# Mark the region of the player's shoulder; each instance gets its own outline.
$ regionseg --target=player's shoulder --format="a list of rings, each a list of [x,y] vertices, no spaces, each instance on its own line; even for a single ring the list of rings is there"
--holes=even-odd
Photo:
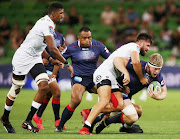
[[[78,45],[78,41],[76,41],[72,43],[67,45],[67,48],[70,49],[80,48]]]
[[[140,63],[141,61],[141,65],[144,69],[147,63],[146,61],[141,60]]]
[[[94,46],[99,47],[100,47],[104,46],[102,42],[101,44],[101,42],[94,39],[92,39],[92,44],[93,48]]]

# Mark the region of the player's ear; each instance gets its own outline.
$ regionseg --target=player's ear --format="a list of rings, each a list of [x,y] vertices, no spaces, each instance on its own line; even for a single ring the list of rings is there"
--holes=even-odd
[[[78,37],[77,35],[78,41],[80,39],[79,35]]]

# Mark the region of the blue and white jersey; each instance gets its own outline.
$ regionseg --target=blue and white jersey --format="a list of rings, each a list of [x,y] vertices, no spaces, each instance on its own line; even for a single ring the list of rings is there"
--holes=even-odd
[[[135,94],[137,93],[145,87],[149,86],[147,85],[142,85],[138,77],[133,68],[133,66],[131,61],[130,59],[126,67],[129,73],[130,77],[130,83],[127,85],[130,89],[129,98],[130,98]],[[146,78],[148,78],[149,83],[151,83],[153,81],[158,81],[161,85],[162,88],[165,84],[162,74],[160,73],[154,78],[150,75],[147,73],[146,68],[147,62],[143,61],[141,61],[142,70],[143,74]],[[123,84],[122,81],[124,77],[122,76],[117,79],[119,84],[121,85]]]
[[[63,45],[64,45],[65,41],[63,35],[58,32],[55,32],[54,37],[55,44],[57,48],[58,48]],[[46,69],[46,70],[53,71],[54,66],[53,63],[52,65],[50,61],[49,63],[46,67],[45,65]],[[54,59],[55,59],[49,51],[48,49],[48,45],[47,44],[46,50],[50,56]]]
[[[99,57],[100,55],[105,59],[109,57],[110,53],[106,47],[105,45],[100,42],[93,39],[92,40],[91,45],[88,47],[82,47],[81,48],[79,40],[73,43],[68,45],[66,50],[63,54],[63,57],[66,59],[71,58],[72,64],[74,71],[74,76],[92,76],[97,67],[96,65]]]

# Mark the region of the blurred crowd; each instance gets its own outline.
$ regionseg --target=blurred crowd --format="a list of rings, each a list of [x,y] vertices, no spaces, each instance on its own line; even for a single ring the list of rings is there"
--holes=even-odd
[[[112,49],[114,50],[124,44],[130,41],[135,41],[136,36],[140,33],[143,32],[149,33],[153,38],[154,42],[153,43],[153,47],[150,49],[159,50],[167,50],[171,51],[171,55],[169,61],[165,62],[169,65],[176,65],[176,58],[180,58],[180,26],[173,30],[169,26],[169,21],[172,20],[177,24],[180,24],[180,0],[177,4],[172,0],[168,0],[162,4],[150,5],[148,9],[143,9],[142,6],[143,12],[141,16],[135,9],[133,5],[131,5],[126,9],[121,5],[116,9],[112,9],[110,5],[105,5],[104,9],[98,17],[102,19],[100,24],[103,26],[111,26],[112,28],[111,32],[109,32],[109,37],[105,40],[99,40],[105,43],[113,43],[114,48]],[[26,25],[25,30],[21,30],[16,22],[11,28],[4,16],[0,22],[0,57],[3,57],[5,53],[4,50],[4,46],[10,41],[10,48],[14,50],[18,48],[25,38],[25,37],[34,24],[30,22]],[[65,16],[61,23],[62,24],[70,25],[68,31],[64,35],[67,45],[77,40],[77,35],[74,31],[73,25],[79,25],[90,24],[82,14],[77,12],[77,8],[75,6],[71,6],[69,12],[64,14]],[[161,29],[158,35],[152,26],[156,27]]]

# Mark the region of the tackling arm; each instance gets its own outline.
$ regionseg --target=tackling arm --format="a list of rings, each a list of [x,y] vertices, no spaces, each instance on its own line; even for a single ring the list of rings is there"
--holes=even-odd
[[[128,64],[128,59],[121,57],[115,57],[113,60],[114,65],[120,72],[124,74],[123,84],[124,83],[123,85],[126,85],[130,82],[130,78],[129,73],[126,68],[127,62]]]
[[[134,71],[135,71],[141,83],[144,85],[148,83],[148,79],[143,76],[142,69],[139,57],[139,53],[136,51],[132,51],[131,54],[131,59]]]

